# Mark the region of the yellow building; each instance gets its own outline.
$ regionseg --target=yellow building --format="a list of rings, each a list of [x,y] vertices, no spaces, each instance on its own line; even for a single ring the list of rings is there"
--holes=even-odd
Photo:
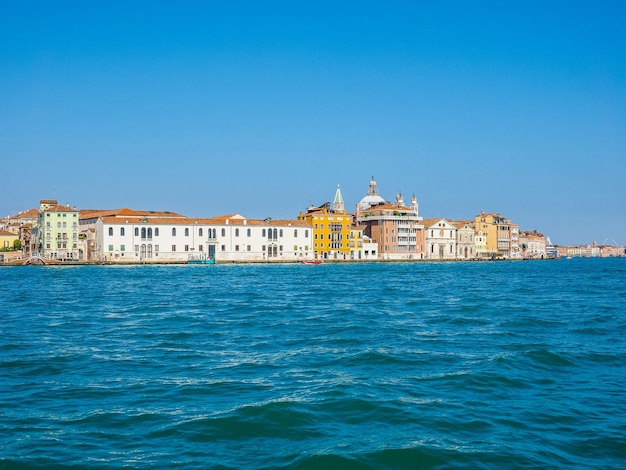
[[[483,212],[475,216],[475,234],[482,232],[482,236],[486,237],[484,248],[480,248],[476,246],[478,256],[487,257],[502,257],[506,258],[510,257],[511,241],[511,225],[510,221],[500,214]]]
[[[363,232],[365,227],[361,225],[352,225],[350,229],[350,236],[348,245],[349,247],[350,256],[349,256],[351,260],[360,260],[364,259],[363,250],[364,252],[363,236]]]
[[[12,250],[16,241],[20,239],[16,234],[6,230],[0,230],[0,248],[4,251]]]
[[[350,253],[350,243],[352,216],[346,213],[339,185],[333,203],[328,202],[318,207],[312,206],[305,212],[299,214],[298,219],[307,221],[311,224],[313,237],[313,248],[316,259],[344,260],[349,259]]]

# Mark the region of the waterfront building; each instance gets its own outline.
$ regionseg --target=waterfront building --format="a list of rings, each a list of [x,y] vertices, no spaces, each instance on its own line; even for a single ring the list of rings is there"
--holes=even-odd
[[[427,218],[422,221],[424,228],[424,233],[425,259],[436,260],[448,260],[457,258],[457,229],[455,225],[443,218]]]
[[[494,258],[498,257],[505,258],[510,258],[511,239],[510,230],[510,221],[500,214],[494,213],[486,213],[482,212],[475,216],[475,231],[481,231],[486,237],[486,247],[479,254],[480,256]]]
[[[14,233],[10,231],[6,230],[0,230],[0,247],[4,250],[10,250],[15,246],[15,242],[19,241],[18,236]]]
[[[70,208],[68,204],[64,206],[58,204],[57,200],[41,200],[40,205],[37,224],[33,228],[31,236],[33,247],[33,253],[48,259],[67,260],[79,260],[78,244],[79,224],[79,211],[74,208]]]
[[[456,257],[459,259],[471,259],[475,258],[475,236],[474,221],[468,220],[460,220],[451,222],[456,228],[456,233],[457,237],[456,242]]]
[[[103,215],[97,216],[93,227],[94,251],[93,260],[116,262],[181,262],[209,258],[219,262],[297,261],[313,259],[311,226],[305,221],[292,220],[248,219],[238,214],[209,218],[189,218],[175,214],[171,217],[162,215],[144,216],[128,216],[124,217]]]
[[[5,230],[16,235],[20,241],[22,248],[22,254],[29,257],[33,247],[32,238],[32,227],[37,224],[39,215],[39,210],[34,208],[23,211],[19,211],[16,215],[6,217],[0,221],[0,230]]]
[[[511,259],[520,259],[521,257],[519,242],[519,234],[520,232],[518,224],[510,223],[510,255]]]
[[[378,244],[378,255],[380,259],[398,260],[403,259],[422,259],[424,255],[424,226],[418,212],[418,205],[415,195],[413,195],[410,207],[406,207],[400,191],[396,196],[396,201],[392,204],[385,201],[379,194],[376,182],[372,176],[367,194],[356,206],[356,221],[365,227],[364,234]]]
[[[474,251],[477,258],[484,258],[488,256],[487,247],[487,234],[481,230],[475,228],[474,243]]]
[[[546,258],[546,237],[541,233],[536,230],[531,230],[529,231],[522,231],[519,238],[520,244],[521,254],[524,259],[542,259]]]
[[[313,250],[315,259],[345,260],[349,259],[351,250],[350,243],[352,219],[351,215],[346,213],[341,191],[338,185],[333,203],[328,202],[318,207],[313,206],[309,207],[306,211],[299,214],[298,220],[305,221],[311,226],[313,233]]]

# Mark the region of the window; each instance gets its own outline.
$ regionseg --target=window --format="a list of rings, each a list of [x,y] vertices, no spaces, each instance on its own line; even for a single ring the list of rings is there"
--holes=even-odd
[[[225,230],[225,228],[222,228],[221,231],[221,236],[225,237],[224,236],[226,235]]]
[[[139,245],[135,245],[135,247],[134,251],[137,252],[139,251]]]
[[[113,228],[111,227],[109,227],[108,232],[109,236],[113,236]]]
[[[250,252],[251,250],[251,246],[249,245],[247,245],[247,251]]]
[[[124,252],[125,250],[125,245],[121,245],[120,247],[120,251]]]
[[[309,234],[308,236],[308,230],[305,230],[305,238],[308,238]]]
[[[250,237],[251,235],[251,230],[249,227],[247,230],[247,236]],[[250,251],[249,249],[248,251]]]
[[[155,237],[159,236],[159,229],[158,227],[154,229],[154,233]]]
[[[225,249],[225,245],[221,245],[221,251],[224,251],[222,252],[227,251]]]
[[[159,245],[155,245],[154,248],[155,253],[158,253],[159,249]]]
[[[125,236],[125,229],[126,228],[122,227],[120,229],[120,236]]]
[[[238,237],[239,237],[239,230],[237,227],[235,230],[235,236]]]
[[[139,228],[136,227],[134,231],[134,233],[136,237],[139,236]]]
[[[235,251],[239,251],[239,245],[235,245]]]
[[[294,238],[297,238],[298,236],[298,232],[296,228],[294,231]]]
[[[109,245],[108,247],[108,251],[111,252],[113,251],[113,245]]]
[[[283,235],[283,229],[280,229],[279,235],[282,239]]]
[[[189,250],[189,245],[185,245],[184,250],[186,252],[190,251]]]
[[[172,236],[176,236],[176,228],[172,228]]]
[[[172,245],[172,252],[175,252],[176,250],[176,245]]]
[[[148,228],[147,233],[147,235],[148,239],[152,239],[152,228]]]
[[[263,229],[262,232],[262,237],[266,237],[266,229]]]
[[[199,228],[199,232],[198,233],[200,237],[203,236],[203,229],[201,228]]]
[[[203,245],[199,245],[198,250],[202,252],[203,250]]]
[[[184,230],[185,236],[189,236],[189,228],[185,228],[185,232]]]

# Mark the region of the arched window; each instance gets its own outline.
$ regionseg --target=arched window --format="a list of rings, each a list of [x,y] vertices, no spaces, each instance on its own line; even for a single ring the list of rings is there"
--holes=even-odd
[[[226,235],[225,230],[225,228],[222,228],[221,232],[221,236],[225,236]]]
[[[262,232],[262,237],[265,237],[266,235],[266,229],[263,229]]]
[[[273,235],[274,239],[275,239],[279,238],[277,236],[278,231],[275,227],[275,229],[273,229]]]
[[[281,238],[283,237],[283,228],[282,230],[281,228],[279,233]]]
[[[238,237],[239,235],[239,230],[237,227],[235,230],[235,236]]]
[[[176,236],[176,228],[174,228],[176,227],[172,228],[172,236]]]
[[[139,236],[139,229],[140,228],[136,227],[134,233],[135,231],[135,236]]]
[[[251,235],[251,230],[249,227],[247,230],[247,236],[250,237]]]
[[[308,238],[308,230],[305,230],[305,238]]]
[[[146,238],[146,228],[144,227],[142,227],[141,232],[141,238],[144,239]]]
[[[185,236],[189,236],[189,228],[185,228]]]
[[[159,229],[158,227],[154,229],[154,236],[157,237],[159,236]]]
[[[123,236],[125,235],[125,229],[126,228],[122,227],[120,229],[120,235]]]
[[[148,228],[147,233],[147,235],[148,239],[152,239],[152,228]]]
[[[297,238],[298,236],[298,232],[296,228],[294,231],[294,238]]]
[[[199,236],[203,236],[203,229],[201,228],[199,228]]]
[[[113,228],[111,227],[110,226],[108,230],[109,236],[113,236]]]

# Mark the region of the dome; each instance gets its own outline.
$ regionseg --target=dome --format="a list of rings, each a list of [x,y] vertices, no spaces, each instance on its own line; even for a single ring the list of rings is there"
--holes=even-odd
[[[359,204],[360,209],[364,210],[376,205],[387,203],[379,194],[376,181],[375,182],[374,177],[372,177],[369,187],[368,194],[362,198]]]

